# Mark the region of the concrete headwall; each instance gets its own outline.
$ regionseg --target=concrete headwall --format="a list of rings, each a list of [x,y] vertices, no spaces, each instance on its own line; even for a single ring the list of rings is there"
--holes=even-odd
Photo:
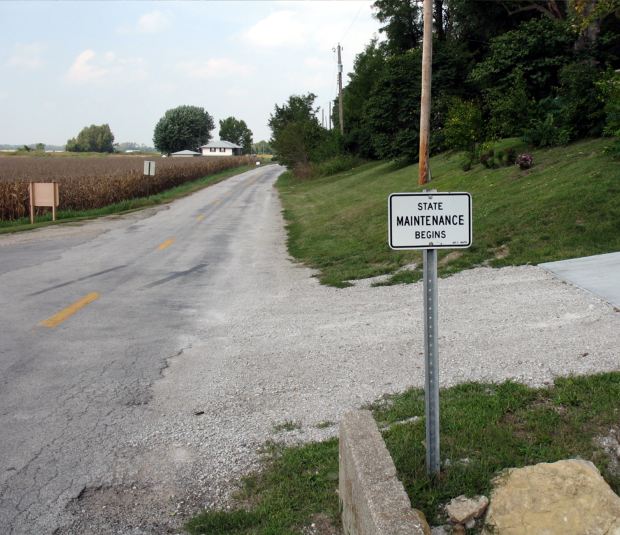
[[[430,535],[430,529],[422,514],[411,508],[411,504],[402,484],[397,478],[395,467],[371,413],[365,410],[350,412],[344,415],[340,425],[339,462],[339,490],[344,531],[346,535]]]

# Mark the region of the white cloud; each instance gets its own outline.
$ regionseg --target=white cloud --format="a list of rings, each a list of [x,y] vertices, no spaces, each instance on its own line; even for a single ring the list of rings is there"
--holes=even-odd
[[[353,54],[361,52],[363,48],[370,40],[377,29],[377,22],[371,17],[373,0],[343,1],[331,0],[327,11],[325,2],[305,2],[301,1],[279,2],[278,5],[284,8],[269,14],[241,34],[241,39],[250,45],[264,48],[309,46],[327,53],[340,42]]]
[[[180,67],[187,75],[193,78],[222,78],[232,76],[246,76],[252,73],[254,69],[250,66],[238,63],[228,58],[212,58],[202,61],[196,60],[181,62]]]
[[[291,46],[303,45],[308,39],[307,32],[308,28],[299,19],[296,12],[288,10],[273,12],[265,18],[259,21],[242,34],[243,39],[249,44],[253,46],[268,47]]]
[[[66,77],[69,81],[79,83],[85,83],[98,81],[106,79],[141,80],[143,80],[147,75],[145,64],[143,58],[121,58],[111,51],[105,52],[100,59],[92,49],[86,49],[78,55],[74,62],[68,70]]]
[[[169,21],[167,17],[161,12],[156,10],[157,11],[150,12],[143,15],[138,20],[136,28],[139,33],[156,33],[161,31],[168,27]]]
[[[43,63],[41,55],[45,47],[41,44],[36,42],[26,44],[18,43],[14,46],[13,54],[9,57],[7,65],[27,70],[31,70],[39,68]]]
[[[92,49],[87,49],[79,54],[67,73],[67,77],[70,81],[79,82],[88,82],[100,79],[104,77],[108,74],[109,70],[92,63],[96,55]]]

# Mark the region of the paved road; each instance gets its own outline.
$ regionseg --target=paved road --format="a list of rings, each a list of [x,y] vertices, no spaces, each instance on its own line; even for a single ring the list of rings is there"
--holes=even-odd
[[[215,302],[226,299],[228,288],[206,294],[206,287],[227,269],[227,261],[259,233],[266,204],[274,201],[275,191],[270,187],[282,168],[272,165],[247,172],[165,207],[74,226],[55,227],[18,235],[0,237],[1,336],[0,341],[0,534],[52,533],[62,522],[64,507],[84,489],[111,480],[120,462],[118,445],[140,429],[145,407],[151,399],[151,384],[162,376],[169,357],[179,354],[189,345],[186,325]]]
[[[540,264],[541,267],[553,273],[559,277],[602,298],[620,309],[620,252],[604,254]]]

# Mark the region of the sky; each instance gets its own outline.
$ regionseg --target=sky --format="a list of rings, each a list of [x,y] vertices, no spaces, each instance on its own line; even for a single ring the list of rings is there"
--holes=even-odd
[[[232,116],[245,121],[253,132],[255,141],[269,138],[271,133],[267,124],[276,104],[283,105],[291,94],[316,93],[316,106],[327,109],[329,101],[337,96],[337,63],[334,48],[339,42],[343,45],[344,84],[356,56],[373,37],[378,37],[379,22],[372,16],[372,0],[326,1],[260,1],[158,2],[84,1],[64,2],[4,1],[0,5],[0,144],[19,144],[42,143],[61,145],[87,125],[109,123],[117,143],[129,141],[151,145],[154,127],[165,111],[180,105],[202,106],[215,120],[214,139],[218,138],[219,120]]]

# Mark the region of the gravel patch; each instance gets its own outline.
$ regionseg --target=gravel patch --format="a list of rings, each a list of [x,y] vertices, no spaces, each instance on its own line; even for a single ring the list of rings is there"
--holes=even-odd
[[[325,439],[337,435],[337,423],[344,412],[373,401],[385,394],[424,384],[421,283],[403,286],[371,287],[364,283],[343,290],[320,286],[310,270],[289,261],[276,192],[269,191],[262,220],[246,230],[244,245],[235,246],[227,269],[212,275],[208,285],[201,288],[205,307],[178,341],[184,351],[169,359],[161,379],[152,386],[153,396],[148,405],[135,407],[140,413],[141,426],[126,435],[132,437],[118,445],[125,463],[115,468],[116,490],[95,489],[73,502],[74,523],[62,533],[165,533],[177,533],[183,521],[204,507],[227,508],[240,476],[259,467],[261,446],[270,439],[290,444]],[[587,292],[559,281],[541,268],[525,266],[496,269],[479,267],[439,281],[439,336],[440,384],[444,387],[467,381],[501,382],[509,378],[535,387],[551,383],[556,376],[620,370],[620,312]],[[107,503],[116,507],[110,516]]]

